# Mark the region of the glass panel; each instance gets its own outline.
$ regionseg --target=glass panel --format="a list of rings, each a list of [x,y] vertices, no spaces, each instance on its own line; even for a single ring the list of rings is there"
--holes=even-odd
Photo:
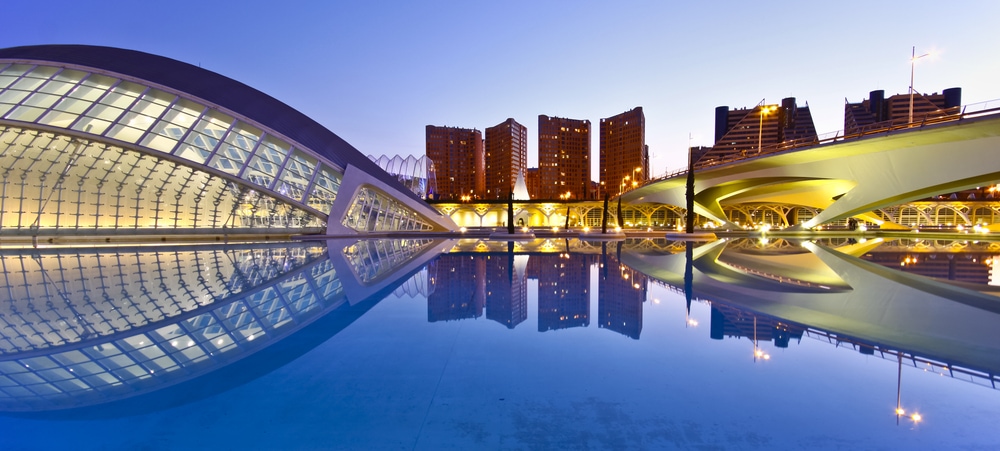
[[[0,89],[8,87],[16,80],[26,72],[30,70],[33,66],[24,64],[14,64],[6,67],[0,75]]]
[[[215,168],[234,175],[239,173],[260,138],[261,131],[251,126],[241,123],[237,123],[236,127],[234,127],[226,137],[213,159],[211,166]]]
[[[124,111],[124,109],[106,105],[102,103],[97,105],[87,113],[87,116],[108,121],[115,121]]]
[[[80,100],[69,98],[63,98],[60,102],[55,105],[52,110],[45,114],[38,122],[43,124],[61,127],[68,127],[91,104]]]
[[[140,145],[168,153],[176,147],[177,142],[197,120],[204,108],[202,106],[180,98],[164,115],[163,118],[154,125],[148,134]]]
[[[52,106],[61,96],[51,94],[41,93],[34,93],[22,103],[24,105],[46,109]]]
[[[133,143],[137,141],[142,135],[153,123],[155,119],[150,117],[129,112],[122,119],[119,123],[112,127],[107,136],[111,138]]]
[[[104,132],[111,123],[110,121],[101,120],[87,117],[84,117],[72,127],[73,129],[93,134],[100,135]]]
[[[299,200],[303,199],[304,194],[306,187],[311,180],[316,163],[315,159],[296,149],[287,163],[284,171],[281,175],[281,183],[276,186],[275,190],[283,195]]]
[[[47,83],[38,91],[42,92],[56,95],[61,96],[67,93],[75,86],[75,82],[66,82],[62,81],[52,80]]]
[[[8,90],[0,93],[0,104],[7,104],[12,105],[20,103],[23,99],[29,95],[30,93],[22,91],[12,90]]]
[[[169,104],[176,96],[157,90],[153,90],[143,95],[141,99],[134,105],[131,111],[155,118],[159,117],[164,111]]]
[[[35,91],[46,80],[25,76],[27,77],[22,78],[13,84],[10,89],[25,91]]]
[[[128,108],[147,87],[129,82],[123,82],[111,90],[111,91],[106,97],[101,100],[101,104],[110,105],[122,109]]]
[[[75,70],[63,70],[52,79],[54,80],[71,84],[77,84],[89,74],[86,72]]]
[[[5,116],[8,119],[29,122],[35,121],[46,109],[24,106],[19,106]]]
[[[266,187],[270,186],[290,148],[288,144],[271,136],[267,136],[261,143],[255,155],[251,160],[250,166],[244,174],[243,178],[255,184]]]
[[[335,199],[340,186],[342,175],[325,165],[321,165],[311,192],[305,203],[323,213],[329,213]]]
[[[177,151],[177,156],[202,164],[206,162],[209,156],[219,141],[225,134],[233,119],[229,116],[217,111],[208,111],[193,128]]]
[[[91,74],[87,79],[83,81],[82,85],[103,89],[101,90],[106,90],[118,82],[118,79],[102,75],[96,74]]]
[[[35,67],[32,71],[26,74],[26,79],[27,77],[45,80],[50,79],[54,75],[62,69],[54,66],[48,66],[40,65]]]
[[[68,97],[87,101],[88,105],[98,99],[106,92],[106,88],[101,88],[85,86],[78,86],[68,94]]]

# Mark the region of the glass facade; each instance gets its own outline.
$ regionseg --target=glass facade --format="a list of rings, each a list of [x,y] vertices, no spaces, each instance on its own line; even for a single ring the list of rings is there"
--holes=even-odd
[[[361,232],[416,231],[429,231],[434,229],[433,225],[401,203],[394,200],[387,195],[373,188],[362,185],[354,199],[343,222],[346,227]]]
[[[236,114],[158,86],[92,72],[40,64],[0,64],[0,116],[7,126],[1,127],[0,153],[9,166],[3,174],[2,227],[6,230],[30,229],[39,230],[122,229],[276,228],[297,230],[323,227],[340,186],[343,170]]]

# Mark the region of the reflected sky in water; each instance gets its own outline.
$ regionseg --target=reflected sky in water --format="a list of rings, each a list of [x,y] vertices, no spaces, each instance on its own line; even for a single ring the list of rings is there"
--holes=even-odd
[[[889,240],[766,241],[740,240],[699,243],[631,239],[624,241],[537,240],[523,243],[388,239],[380,240],[142,248],[36,250],[0,254],[5,271],[0,322],[0,445],[5,449],[101,448],[400,449],[650,449],[719,447],[724,449],[962,447],[982,449],[1000,445],[992,424],[999,418],[1000,318],[992,270],[1000,245],[988,242]]]

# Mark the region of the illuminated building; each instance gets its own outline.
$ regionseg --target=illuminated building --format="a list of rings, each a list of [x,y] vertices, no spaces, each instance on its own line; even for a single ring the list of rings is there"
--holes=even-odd
[[[0,236],[80,236],[281,235],[321,234],[350,235],[399,230],[452,230],[456,226],[341,138],[284,103],[241,83],[193,65],[137,51],[81,45],[47,45],[0,49],[0,154],[7,175],[0,180],[4,201],[0,217]]]
[[[520,174],[522,177],[527,170],[527,128],[508,117],[506,121],[485,130],[485,192],[480,198],[487,199],[507,199],[515,187],[515,182]]]
[[[539,177],[539,172],[538,168],[529,168],[526,172],[525,180],[530,199],[537,199],[539,195],[541,188],[541,181]]]
[[[581,200],[589,190],[591,180],[590,143],[590,121],[545,116],[539,114],[538,123],[538,167],[540,186],[537,198],[547,200],[557,200],[569,193],[569,199]]]
[[[458,200],[465,196],[475,199],[480,197],[485,192],[484,157],[482,134],[479,130],[453,127],[441,127],[429,125],[426,128],[426,156],[433,162],[438,192],[427,196],[434,199],[451,199]]]
[[[909,120],[911,98],[909,94],[898,94],[885,98],[883,89],[869,92],[869,98],[857,103],[849,103],[845,104],[844,127],[844,135],[850,135],[870,130],[904,124]],[[912,113],[914,122],[921,122],[928,118],[938,117],[959,113],[958,109],[961,105],[961,88],[949,88],[940,93],[926,94],[914,93],[912,97],[913,109]]]
[[[609,118],[601,119],[600,126],[600,183],[605,192],[613,196],[629,190],[646,180],[650,177],[648,147],[645,143],[645,120],[642,107],[638,107]]]
[[[749,157],[786,145],[816,142],[818,138],[808,106],[797,106],[794,98],[784,98],[779,105],[768,105],[763,103],[752,108],[730,109],[726,106],[716,107],[715,134],[716,144],[700,158],[696,165],[709,165],[740,158]]]

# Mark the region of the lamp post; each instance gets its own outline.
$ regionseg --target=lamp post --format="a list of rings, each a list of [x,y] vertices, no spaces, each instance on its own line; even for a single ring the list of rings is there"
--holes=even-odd
[[[768,106],[763,104],[764,101],[762,100],[760,116],[759,129],[758,142],[757,153],[760,154],[762,146],[762,138],[763,120],[765,115],[768,114],[776,109],[776,106]]]
[[[926,53],[919,56],[915,56],[915,46],[913,46],[911,50],[911,76],[909,88],[909,101],[908,124],[913,122],[914,91],[914,82],[915,62],[917,59],[925,57],[930,55],[930,53]]]

